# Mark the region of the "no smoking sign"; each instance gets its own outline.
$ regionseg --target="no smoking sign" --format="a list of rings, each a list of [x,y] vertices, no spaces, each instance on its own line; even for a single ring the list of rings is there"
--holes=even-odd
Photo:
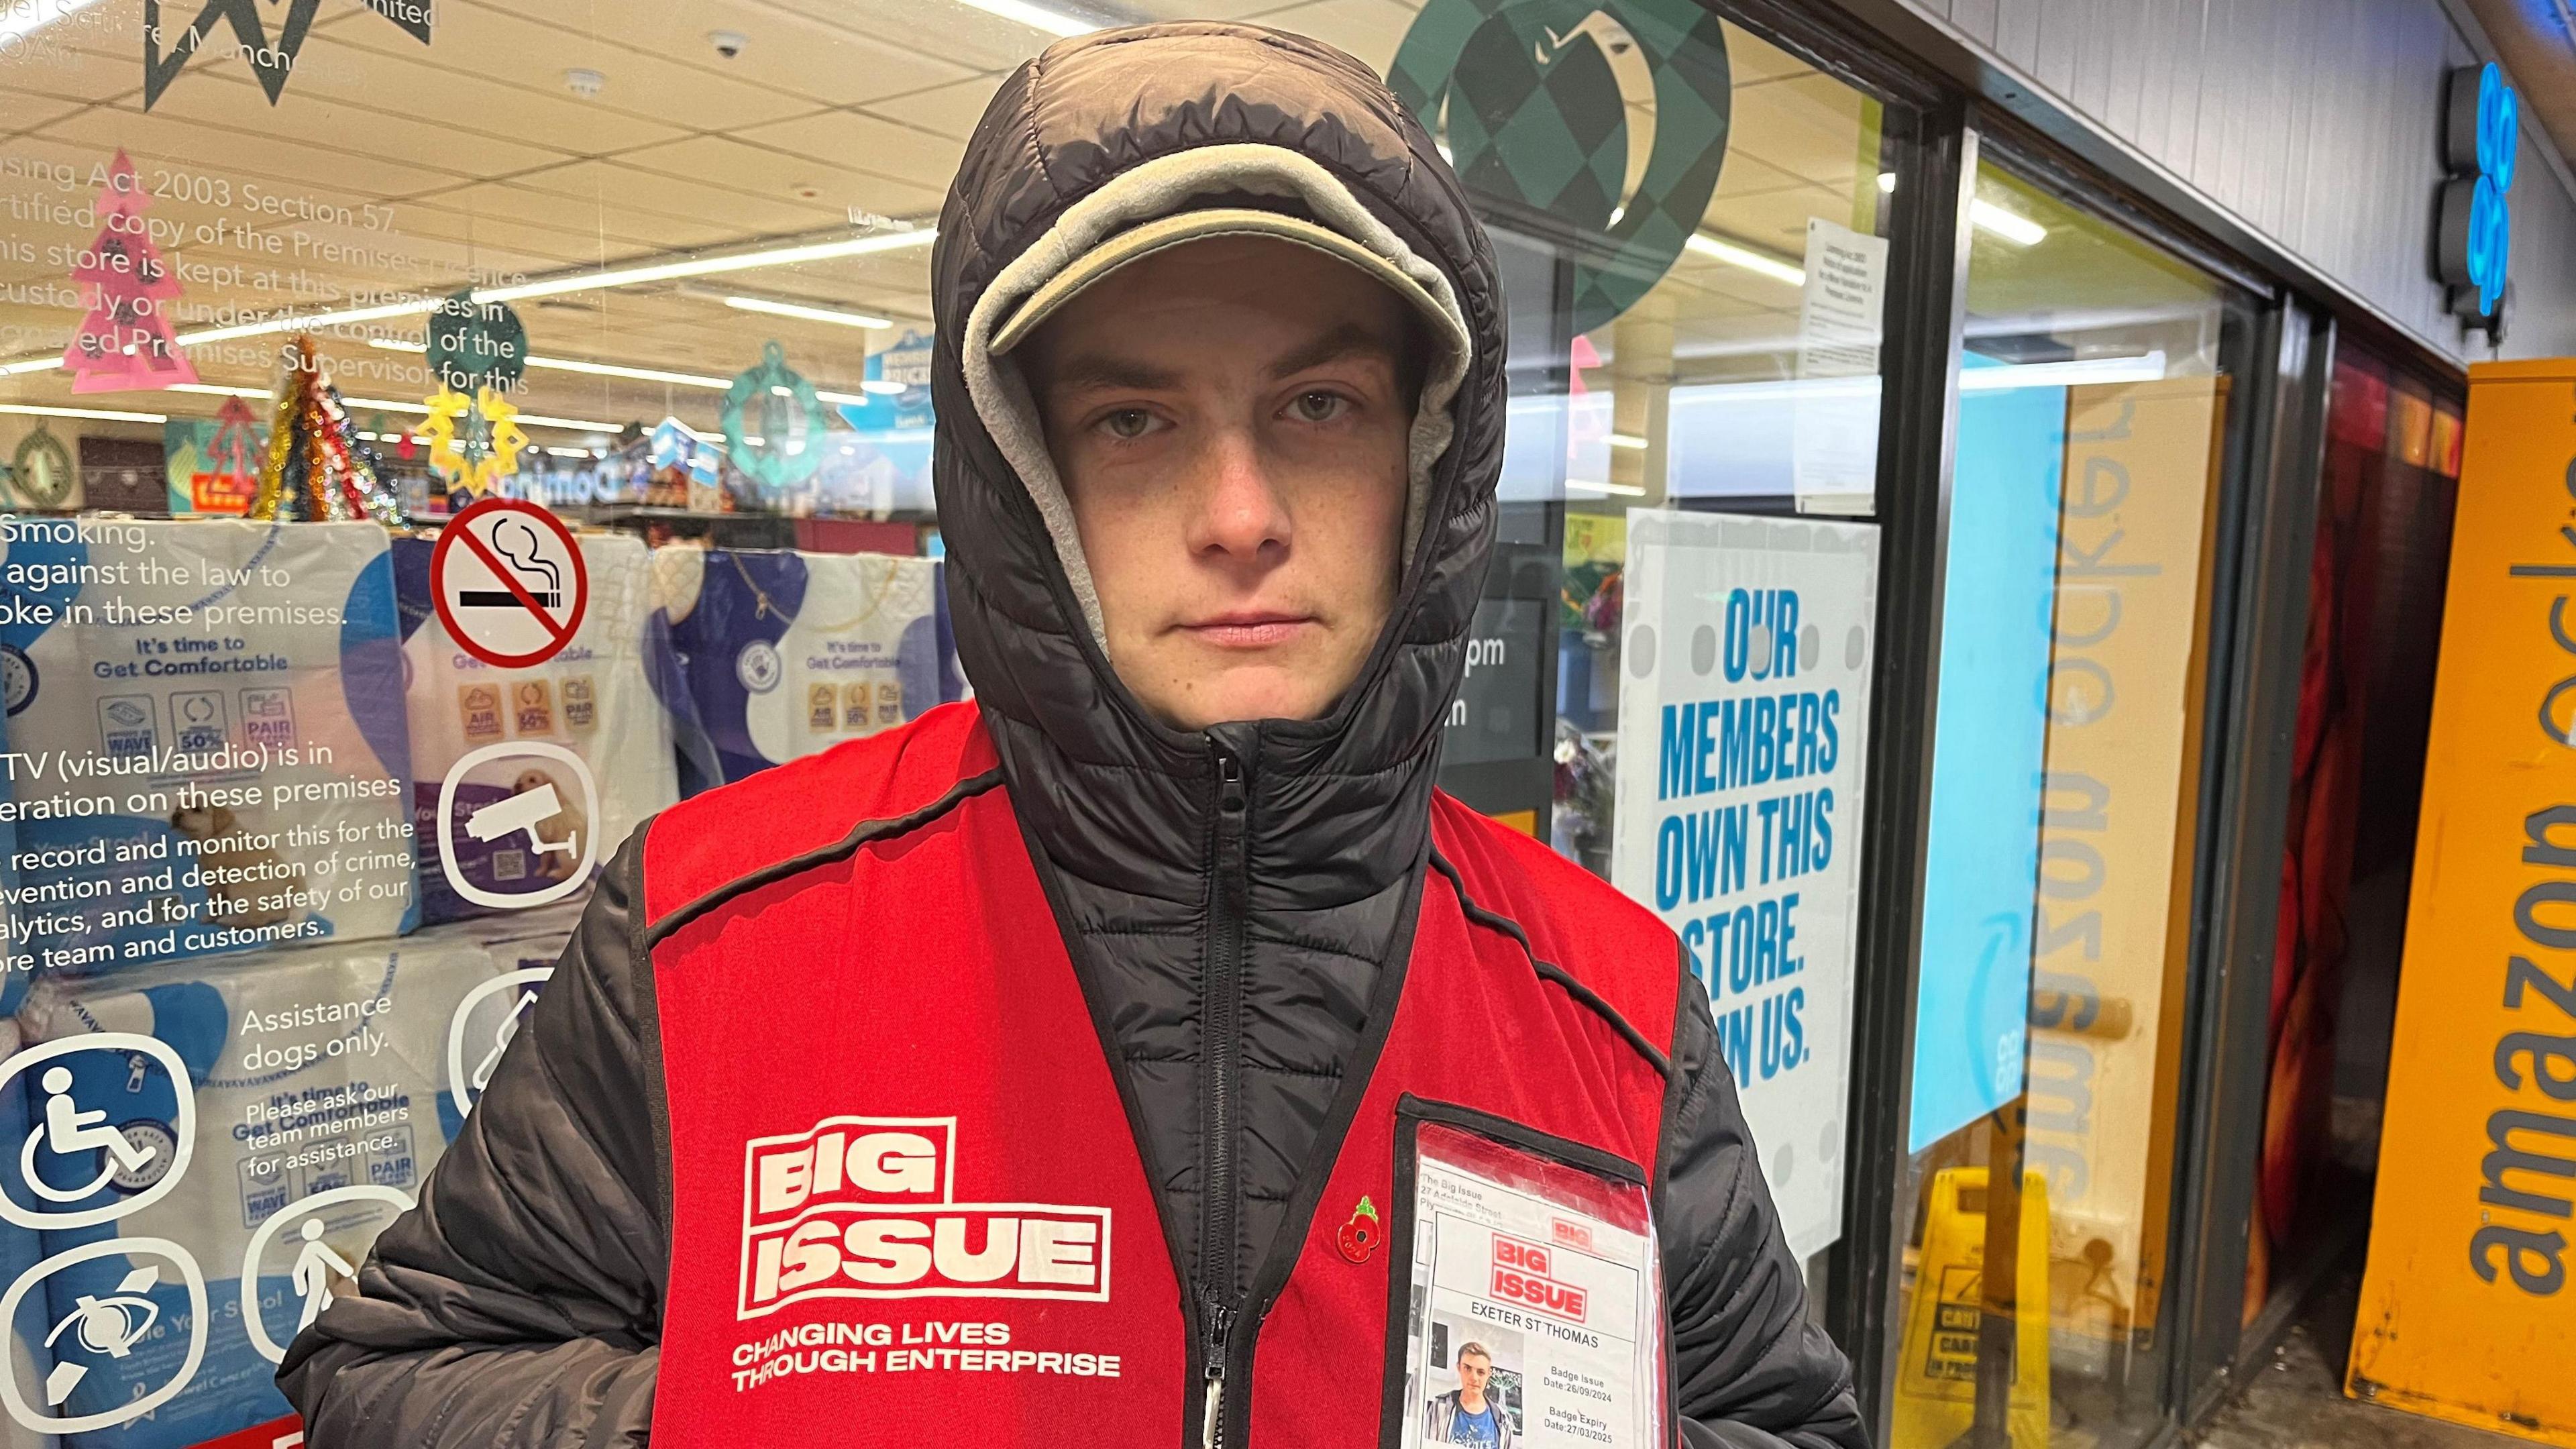
[[[451,519],[439,535],[431,559],[431,586],[437,614],[452,639],[470,655],[496,667],[519,668],[541,664],[561,650],[579,628],[587,602],[588,581],[582,554],[566,526],[542,506],[521,500],[489,499],[471,506]]]

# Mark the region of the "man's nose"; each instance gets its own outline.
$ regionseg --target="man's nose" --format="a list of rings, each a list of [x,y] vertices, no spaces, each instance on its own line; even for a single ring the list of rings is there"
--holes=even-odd
[[[1202,462],[1199,487],[1201,495],[1191,523],[1190,545],[1194,554],[1221,554],[1248,562],[1284,552],[1290,542],[1291,518],[1258,440],[1247,430],[1228,428],[1212,439]]]

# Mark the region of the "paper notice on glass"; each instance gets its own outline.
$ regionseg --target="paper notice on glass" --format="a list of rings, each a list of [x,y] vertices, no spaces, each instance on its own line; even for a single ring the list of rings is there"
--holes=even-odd
[[[1413,1210],[1412,1304],[1401,1415],[1403,1449],[1442,1444],[1517,1445],[1532,1449],[1649,1449],[1664,1443],[1661,1304],[1655,1243],[1644,1184],[1602,1177],[1462,1129],[1425,1121],[1417,1137]]]
[[[1793,423],[1793,485],[1801,512],[1866,515],[1874,511],[1880,389],[1880,355],[1888,242],[1818,218],[1808,220]]]

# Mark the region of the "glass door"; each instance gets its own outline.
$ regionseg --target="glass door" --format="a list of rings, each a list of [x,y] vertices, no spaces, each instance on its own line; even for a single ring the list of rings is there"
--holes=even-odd
[[[1976,174],[1942,600],[1904,1180],[1897,1196],[1900,1297],[1884,1328],[1893,1369],[1890,1442],[1898,1448],[2138,1444],[2160,1424],[2170,1242],[2204,742],[2202,731],[2228,430],[2250,302],[2222,281],[1992,163]]]

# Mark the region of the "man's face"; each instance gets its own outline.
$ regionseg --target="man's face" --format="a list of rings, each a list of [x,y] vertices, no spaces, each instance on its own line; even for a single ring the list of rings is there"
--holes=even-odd
[[[1462,1397],[1470,1399],[1481,1397],[1486,1390],[1492,1374],[1492,1367],[1489,1359],[1481,1355],[1467,1354],[1460,1357],[1457,1367],[1461,1383]]]
[[[1290,242],[1221,237],[1180,246],[1131,264],[1087,288],[1039,329],[1022,351],[1098,594],[1111,664],[1140,703],[1169,724],[1190,730],[1241,719],[1319,717],[1352,684],[1388,619],[1396,589],[1407,486],[1407,444],[1419,371],[1407,362],[1408,317],[1398,297],[1350,266]]]

